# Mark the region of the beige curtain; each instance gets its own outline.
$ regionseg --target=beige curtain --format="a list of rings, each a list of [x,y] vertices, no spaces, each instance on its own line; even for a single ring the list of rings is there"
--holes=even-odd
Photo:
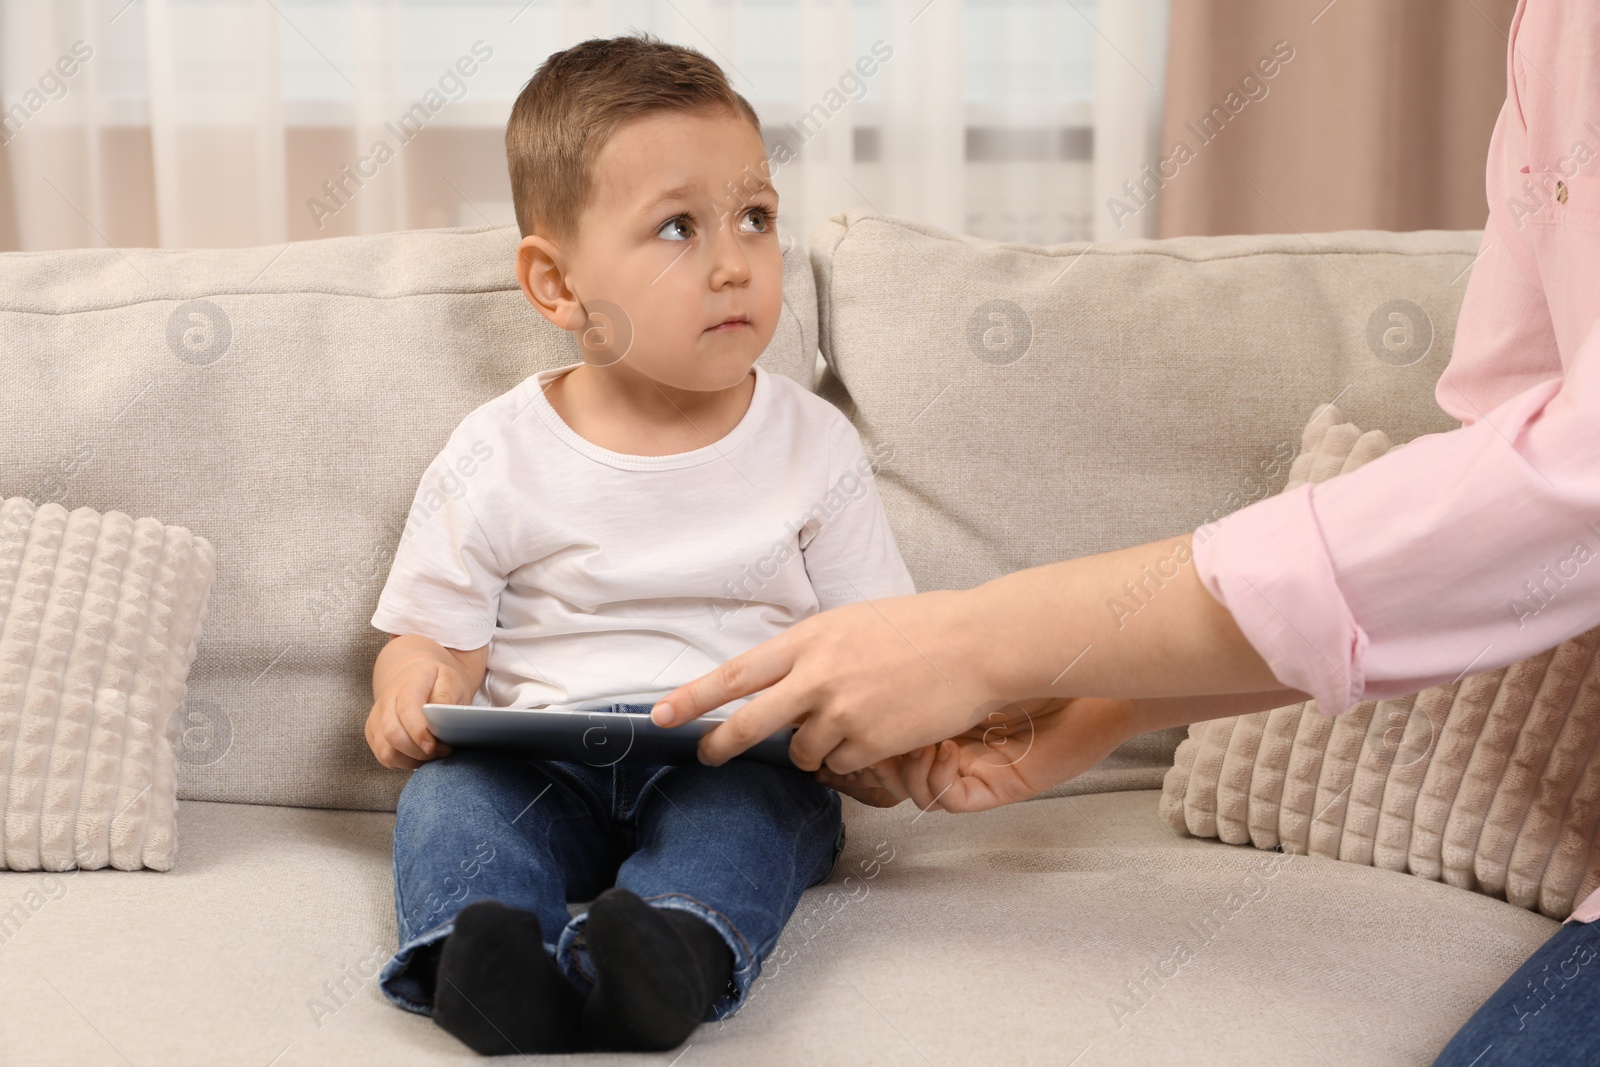
[[[1161,236],[1373,229],[1478,228],[1487,217],[1483,178],[1489,137],[1505,95],[1507,36],[1515,0],[1172,0],[1166,104],[1158,163],[1125,196],[1130,211],[1153,199]]]

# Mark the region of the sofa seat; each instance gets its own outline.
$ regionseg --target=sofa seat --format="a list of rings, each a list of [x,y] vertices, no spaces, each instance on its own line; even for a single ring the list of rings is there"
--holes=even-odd
[[[1395,873],[1315,858],[1293,857],[1176,836],[1158,820],[1155,789],[1050,798],[970,816],[866,808],[846,800],[850,842],[831,881],[810,891],[743,1012],[722,1024],[702,1025],[684,1049],[654,1056],[573,1057],[581,1063],[872,1064],[1427,1064],[1476,1006],[1557,927],[1553,921],[1473,893]],[[407,1065],[479,1060],[426,1018],[392,1007],[376,988],[375,973],[395,946],[390,813],[185,801],[179,804],[181,860],[172,871],[0,872],[0,1061],[8,1065]]]

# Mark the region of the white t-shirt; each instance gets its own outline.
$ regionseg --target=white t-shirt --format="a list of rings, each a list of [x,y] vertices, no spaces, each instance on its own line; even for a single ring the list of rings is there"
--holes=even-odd
[[[551,406],[542,387],[572,366],[541,372],[466,416],[424,474],[371,625],[387,633],[425,636],[453,650],[489,647],[486,677],[472,704],[499,707],[574,709],[618,703],[649,703],[818,611],[855,601],[910,594],[915,590],[887,523],[872,475],[890,450],[869,461],[854,427],[835,407],[791,381],[758,367],[749,409],[730,433],[706,447],[667,456],[629,456],[594,445],[571,430]]]

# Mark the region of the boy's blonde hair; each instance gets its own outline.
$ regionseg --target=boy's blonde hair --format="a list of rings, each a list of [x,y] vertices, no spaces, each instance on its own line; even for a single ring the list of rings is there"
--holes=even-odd
[[[601,148],[621,124],[654,111],[722,110],[746,119],[760,132],[759,120],[753,108],[730,84],[718,65],[694,49],[666,43],[645,33],[606,39],[591,39],[549,56],[519,93],[508,120],[505,142],[516,218],[522,237],[535,233],[560,242],[576,235],[578,219],[593,190],[592,165]]]

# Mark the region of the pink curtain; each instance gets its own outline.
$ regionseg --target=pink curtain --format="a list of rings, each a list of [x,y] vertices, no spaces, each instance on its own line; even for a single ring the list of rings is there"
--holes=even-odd
[[[1489,138],[1505,94],[1507,38],[1515,0],[1172,0],[1166,103],[1158,164],[1127,194],[1131,199],[1155,197],[1160,236],[1370,229],[1478,229],[1486,220],[1484,169]]]

